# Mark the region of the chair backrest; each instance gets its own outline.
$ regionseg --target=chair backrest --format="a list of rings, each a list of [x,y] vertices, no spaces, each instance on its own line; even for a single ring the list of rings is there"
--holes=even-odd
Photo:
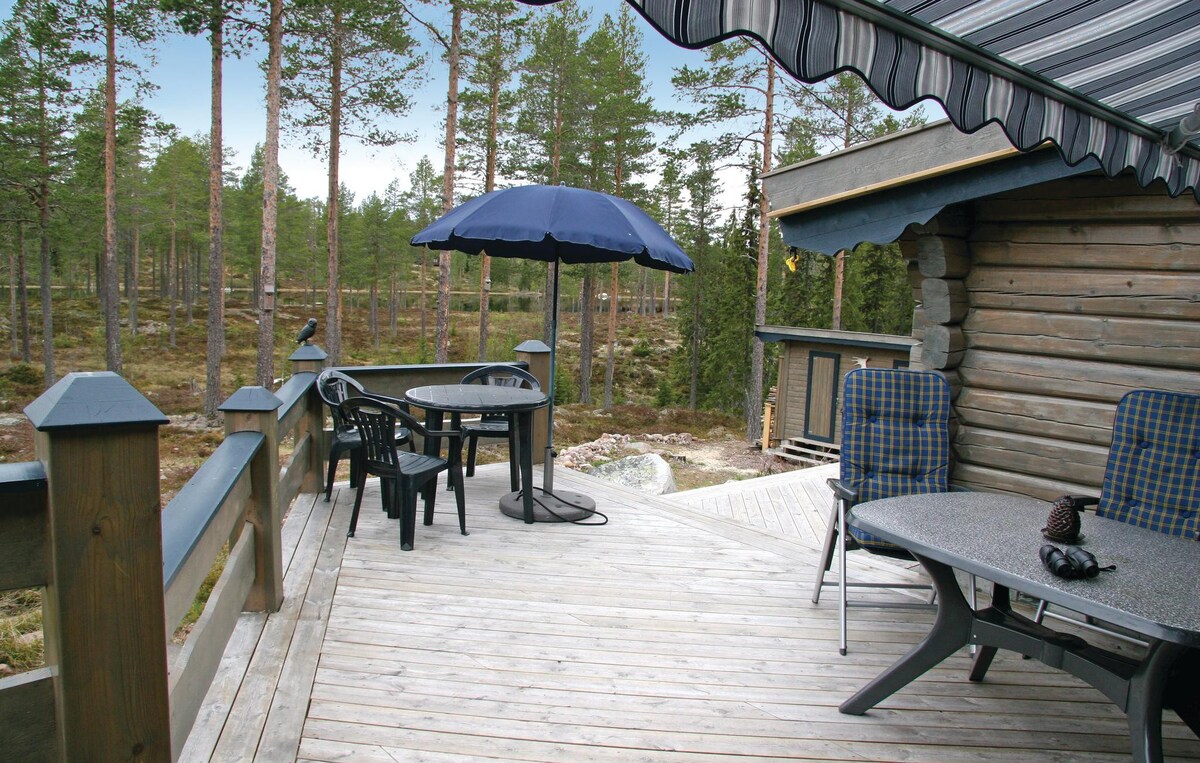
[[[532,374],[518,367],[507,365],[491,365],[473,371],[464,376],[461,383],[466,384],[477,382],[497,386],[517,387],[541,391],[540,383]]]
[[[525,370],[514,366],[506,365],[491,365],[473,371],[464,376],[461,383],[467,384],[475,382],[489,385],[524,388],[541,391],[540,382],[532,374]],[[507,414],[493,414],[485,413],[480,417],[483,422],[500,422],[507,421]]]
[[[863,368],[847,373],[844,381],[840,473],[841,483],[858,494],[858,503],[899,495],[945,492],[949,489],[949,443],[950,389],[944,378],[938,373],[900,369]]]
[[[1200,395],[1150,390],[1136,390],[1125,395],[1117,405],[1110,448],[1097,515],[1177,536],[1182,535],[1200,539],[1200,448]]]
[[[368,472],[375,474],[393,474],[399,472],[399,458],[396,447],[396,436],[397,422],[403,418],[402,412],[387,403],[364,397],[350,397],[339,404],[338,409],[343,419],[359,431],[362,443],[360,456]]]
[[[355,380],[344,373],[331,369],[326,369],[319,373],[316,384],[318,393],[322,400],[330,409],[335,430],[342,430],[353,426],[347,422],[339,409],[340,404],[348,398],[363,394],[364,387]]]

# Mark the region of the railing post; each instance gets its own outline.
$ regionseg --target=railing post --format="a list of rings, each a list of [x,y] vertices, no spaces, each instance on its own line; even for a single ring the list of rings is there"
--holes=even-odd
[[[50,576],[44,599],[46,662],[54,673],[59,747],[65,760],[125,760],[170,761],[171,755],[160,514],[158,427],[168,419],[125,380],[112,372],[68,374],[24,410],[36,430],[35,449],[46,471]]]
[[[324,406],[315,385],[308,392],[306,403],[306,411],[303,421],[299,426],[298,433],[307,432],[312,436],[312,445],[309,462],[301,487],[302,491],[308,493],[319,493],[323,490],[324,464],[329,445],[324,441]],[[303,344],[289,358],[293,365],[293,373],[305,372],[320,373],[324,366],[327,355],[319,346]]]
[[[283,598],[282,543],[281,538],[281,508],[279,504],[279,443],[276,410],[283,404],[272,392],[261,386],[241,387],[219,408],[225,415],[225,432],[227,436],[236,432],[251,431],[263,433],[265,441],[251,463],[251,495],[246,519],[256,527],[256,546],[255,555],[256,579],[247,597],[245,607],[247,611],[279,611]]]
[[[529,372],[537,378],[543,390],[548,393],[550,389],[550,364],[551,350],[546,344],[538,340],[528,340],[515,348],[517,359],[527,363]],[[545,449],[548,439],[548,409],[543,409],[534,413],[533,450],[533,463],[538,464],[543,463]]]

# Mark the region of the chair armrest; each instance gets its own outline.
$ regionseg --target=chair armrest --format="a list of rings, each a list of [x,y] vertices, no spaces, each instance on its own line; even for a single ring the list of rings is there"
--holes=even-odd
[[[1058,500],[1064,500],[1068,501],[1070,506],[1075,509],[1084,510],[1090,507],[1094,507],[1098,506],[1099,498],[1092,496],[1064,495]]]
[[[411,413],[410,405],[406,400],[368,391],[364,391],[361,396],[384,402],[407,413]]]
[[[834,493],[837,498],[845,501],[850,504],[856,503],[858,498],[857,492],[852,490],[847,487],[837,478],[829,478],[826,483]]]

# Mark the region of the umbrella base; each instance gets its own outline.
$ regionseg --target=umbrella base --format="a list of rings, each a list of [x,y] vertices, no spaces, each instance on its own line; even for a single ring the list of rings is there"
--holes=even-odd
[[[595,501],[589,497],[573,491],[560,490],[550,495],[539,491],[534,495],[533,508],[534,522],[573,522],[587,519],[595,513],[596,505]],[[524,519],[524,510],[521,492],[512,492],[500,498],[499,505],[501,512],[507,516]]]

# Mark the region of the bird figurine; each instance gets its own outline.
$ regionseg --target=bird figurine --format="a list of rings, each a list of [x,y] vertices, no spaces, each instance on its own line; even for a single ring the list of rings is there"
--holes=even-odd
[[[307,344],[309,339],[314,336],[316,332],[317,322],[316,318],[310,318],[305,325],[300,331],[297,338],[297,344]]]

